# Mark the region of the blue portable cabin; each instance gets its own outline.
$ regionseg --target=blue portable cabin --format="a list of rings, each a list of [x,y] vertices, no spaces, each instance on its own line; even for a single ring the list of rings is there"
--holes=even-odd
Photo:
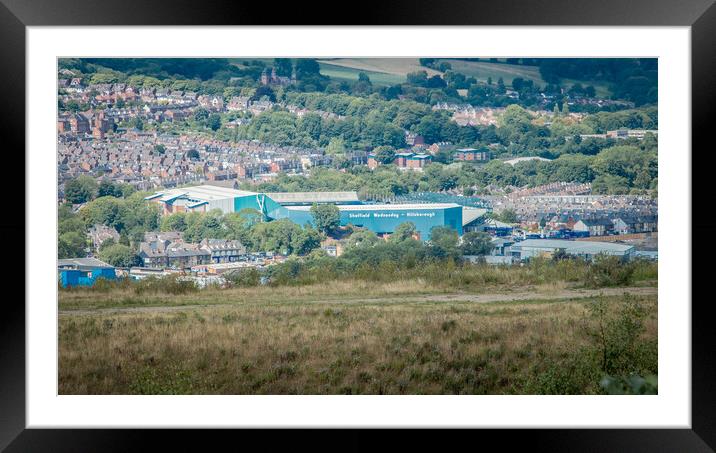
[[[94,258],[73,258],[69,259],[62,259],[58,260],[58,270],[60,285],[65,288],[79,286],[93,286],[95,282],[98,278],[104,278],[108,280],[112,280],[116,279],[116,275],[115,268],[108,264]]]

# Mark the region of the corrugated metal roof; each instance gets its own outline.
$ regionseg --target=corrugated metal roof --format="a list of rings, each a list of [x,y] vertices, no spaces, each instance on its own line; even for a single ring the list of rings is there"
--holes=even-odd
[[[483,216],[487,213],[487,209],[464,207],[463,208],[462,221],[462,225],[465,226],[471,223],[477,219]]]
[[[379,211],[402,210],[429,210],[440,209],[457,208],[462,207],[455,203],[426,203],[424,204],[387,204],[347,205],[337,205],[339,210],[368,211]],[[310,210],[311,206],[287,206],[285,209],[301,211],[305,211]]]
[[[557,249],[562,248],[568,253],[578,253],[597,254],[601,252],[609,252],[624,253],[634,248],[633,246],[606,242],[580,241],[576,241],[552,239],[529,239],[516,243],[513,247],[528,248],[552,248]]]
[[[144,199],[149,199],[156,198],[157,195],[161,195],[160,201],[167,202],[177,198],[184,197],[196,200],[207,201],[248,196],[256,195],[255,192],[246,191],[229,188],[206,185],[195,186],[173,189],[159,192],[158,193]]]
[[[70,267],[93,268],[112,268],[112,266],[95,258],[71,258],[67,259],[58,259],[58,267]]]
[[[292,192],[266,193],[267,196],[280,204],[283,203],[308,203],[319,202],[328,203],[333,202],[337,203],[346,202],[359,202],[357,192],[349,191],[337,191],[335,192]]]

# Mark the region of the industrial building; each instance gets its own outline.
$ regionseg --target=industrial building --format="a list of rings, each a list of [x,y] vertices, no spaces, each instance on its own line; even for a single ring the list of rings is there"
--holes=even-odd
[[[69,259],[62,259],[58,260],[58,278],[62,287],[87,286],[93,286],[95,282],[98,278],[103,278],[109,280],[114,280],[116,276],[115,268],[108,264],[94,258],[73,258]]]
[[[223,213],[237,212],[245,208],[257,209],[263,212],[261,199],[266,198],[263,194],[209,185],[201,185],[189,187],[170,189],[153,194],[145,199],[159,203],[163,209],[163,214],[169,214],[179,212],[207,212],[214,209],[220,209]]]
[[[313,224],[310,208],[314,203],[333,203],[339,208],[341,225],[352,225],[366,228],[378,234],[391,234],[400,223],[413,222],[422,240],[429,240],[431,228],[438,226],[447,226],[456,230],[459,234],[463,234],[463,207],[455,203],[364,204],[359,201],[355,192],[268,193],[257,193],[214,186],[205,185],[172,189],[156,193],[144,199],[160,204],[164,215],[179,212],[207,212],[213,209],[220,209],[223,213],[237,212],[247,208],[260,211],[267,220],[289,219],[300,225]]]
[[[341,225],[352,225],[369,229],[377,234],[391,234],[399,224],[407,222],[414,223],[421,239],[426,240],[430,238],[430,230],[437,226],[447,226],[453,228],[462,236],[462,215],[463,207],[454,203],[435,203],[431,204],[375,204],[353,205],[338,205],[340,216]],[[313,220],[310,211],[310,206],[292,206],[286,208],[288,214],[287,218],[299,224],[312,224]]]
[[[550,257],[559,250],[563,250],[565,253],[583,258],[589,261],[593,260],[598,255],[603,255],[616,256],[626,260],[632,258],[635,253],[635,246],[606,242],[582,241],[559,240],[549,239],[528,239],[511,245],[511,254],[516,258],[523,260],[536,257]]]
[[[362,204],[358,197],[357,192],[351,191],[343,192],[293,192],[265,193],[268,197],[283,206],[296,206],[318,204],[339,204],[343,205],[350,204]]]

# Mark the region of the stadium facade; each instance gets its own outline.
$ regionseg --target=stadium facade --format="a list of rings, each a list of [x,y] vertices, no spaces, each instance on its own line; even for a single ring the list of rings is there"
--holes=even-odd
[[[246,208],[260,211],[267,220],[288,219],[300,225],[313,224],[310,208],[314,203],[322,204],[336,204],[340,213],[341,226],[352,225],[366,228],[378,234],[391,234],[399,224],[406,222],[414,222],[422,240],[430,239],[430,230],[437,226],[446,226],[456,230],[461,236],[463,232],[463,207],[455,203],[368,204],[361,203],[354,192],[262,193],[258,193],[208,185],[197,186],[172,189],[158,192],[145,199],[160,204],[164,215],[179,212],[207,212],[214,209],[220,209],[223,213],[238,212]]]

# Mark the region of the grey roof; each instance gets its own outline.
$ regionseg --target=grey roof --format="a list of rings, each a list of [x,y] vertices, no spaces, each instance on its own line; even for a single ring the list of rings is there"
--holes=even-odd
[[[565,249],[565,252],[572,254],[585,254],[614,253],[622,254],[634,249],[634,246],[607,242],[585,241],[578,241],[551,239],[528,239],[517,243],[513,246],[522,249],[526,248],[549,249]]]
[[[329,203],[333,202],[337,203],[354,202],[359,202],[357,192],[351,191],[344,191],[340,192],[336,192],[290,192],[266,193],[267,196],[278,203]]]
[[[354,205],[336,205],[340,211],[392,211],[415,210],[431,210],[438,209],[461,208],[462,206],[455,203],[419,203],[401,204],[398,203],[394,204],[376,204]],[[287,206],[286,209],[296,211],[306,211],[310,210],[311,206]]]
[[[203,249],[207,249],[212,251],[219,250],[224,250],[243,249],[245,248],[241,242],[237,240],[215,239],[205,239],[200,242],[200,245]]]
[[[487,213],[487,209],[466,207],[463,207],[462,220],[462,225],[463,227],[469,224],[482,217]]]
[[[171,257],[194,256],[201,256],[210,255],[210,252],[202,249],[197,248],[175,247],[169,246],[166,251],[166,256]]]
[[[184,197],[192,200],[205,201],[228,199],[247,196],[256,195],[256,193],[247,191],[237,190],[230,188],[207,185],[201,185],[160,191],[144,199],[152,199],[157,197],[157,195],[161,195],[160,200],[164,202],[170,201],[177,198]]]
[[[65,268],[85,269],[96,268],[113,268],[113,266],[94,258],[71,258],[67,259],[58,259],[58,267]]]
[[[579,220],[583,223],[588,226],[594,226],[601,225],[605,226],[610,227],[613,225],[613,221],[609,219],[603,218],[599,218],[597,219],[585,219]]]

